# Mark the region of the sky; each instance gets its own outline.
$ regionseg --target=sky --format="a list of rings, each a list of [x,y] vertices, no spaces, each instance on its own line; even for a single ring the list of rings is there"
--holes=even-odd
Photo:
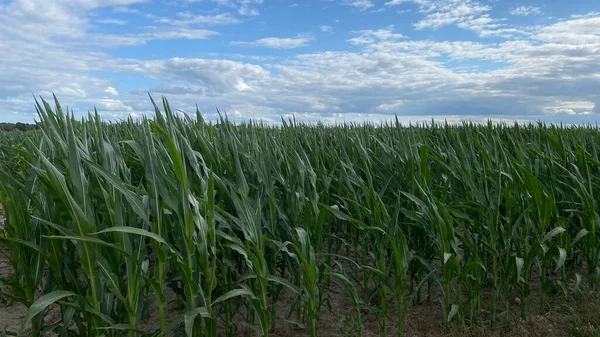
[[[283,118],[329,123],[388,120],[397,115],[401,121],[541,121],[572,124],[595,123],[600,119],[600,3],[596,0],[554,0],[540,1],[500,0],[85,0],[0,0],[0,122],[33,122],[36,118],[33,95],[52,100],[52,92],[79,117],[96,108],[104,118],[113,120],[153,113],[148,93],[158,100],[163,94],[174,108],[194,115],[197,107],[208,119],[217,118],[217,110],[238,121],[250,119],[276,123]]]

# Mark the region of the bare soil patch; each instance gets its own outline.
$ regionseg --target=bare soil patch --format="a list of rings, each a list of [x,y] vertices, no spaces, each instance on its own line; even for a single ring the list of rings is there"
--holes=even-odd
[[[26,310],[24,306],[18,303],[12,304],[0,302],[0,331],[5,328],[8,330],[15,331],[19,329],[23,320]],[[11,273],[11,269],[5,254],[5,252],[0,249],[0,278],[9,276]],[[4,211],[0,206],[0,231],[3,231],[4,217]]]

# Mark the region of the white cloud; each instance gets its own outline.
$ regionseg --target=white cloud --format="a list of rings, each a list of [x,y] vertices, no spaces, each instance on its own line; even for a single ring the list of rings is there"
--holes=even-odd
[[[98,19],[94,21],[97,23],[104,24],[123,25],[127,24],[127,21],[123,20],[106,18],[107,19]]]
[[[256,16],[260,15],[259,9],[255,7],[260,5],[264,2],[261,0],[212,0],[212,2],[220,6],[234,8],[238,11],[239,15],[246,16]],[[186,0],[189,2],[191,1],[196,2],[205,1],[203,0]]]
[[[409,2],[412,0],[392,0],[385,3],[386,6],[394,6]]]
[[[490,6],[479,4],[481,3],[466,0],[462,1],[450,1],[446,2],[436,1],[429,2],[429,7],[422,7],[421,11],[427,13],[424,19],[415,24],[415,28],[419,30],[429,28],[439,28],[448,25],[464,22],[484,13],[488,12],[491,8]]]
[[[276,74],[265,69],[250,81],[256,97],[226,95],[225,101],[240,101],[250,99],[249,104],[273,107],[264,114],[288,111],[315,113],[331,112],[336,113],[376,113],[411,112],[417,114],[443,114],[459,111],[467,115],[499,116],[504,115],[538,116],[549,113],[557,100],[565,101],[566,96],[588,102],[598,95],[593,88],[600,86],[600,77],[595,66],[600,57],[594,46],[572,46],[564,44],[541,44],[517,40],[503,43],[487,44],[464,41],[411,41],[389,27],[381,30],[368,30],[357,32],[358,36],[349,41],[363,49],[357,52],[326,52],[300,55],[276,66]],[[470,61],[499,62],[492,70],[473,70],[455,69],[446,65],[442,59],[451,59],[457,62]],[[589,22],[561,23],[585,31]],[[540,31],[551,30],[549,26],[536,29]],[[229,93],[235,93],[235,87],[231,86]]]
[[[157,19],[157,22],[180,26],[185,26],[202,24],[213,25],[235,24],[240,22],[240,19],[237,18],[229,13],[222,13],[214,15],[200,15],[194,14],[190,12],[182,12],[178,14],[178,18],[164,17]]]
[[[172,30],[168,29],[164,30],[157,30],[137,35],[137,37],[148,40],[160,40],[183,39],[206,39],[219,33],[211,30],[201,29],[186,29],[182,28]]]
[[[256,16],[260,15],[260,14],[259,10],[255,8],[251,8],[246,6],[241,6],[238,11],[240,15],[247,16]]]
[[[69,1],[15,0],[0,7],[0,49],[12,51],[8,53],[0,53],[0,71],[3,75],[0,79],[0,111],[15,112],[13,119],[30,121],[33,117],[30,92],[49,98],[54,93],[69,103],[70,108],[82,108],[81,113],[85,113],[105,95],[111,80],[98,74],[103,71],[117,71],[122,62],[101,51],[103,46],[128,45],[140,44],[153,39],[193,38],[203,38],[212,33],[206,31],[181,29],[153,30],[149,28],[142,28],[145,32],[121,36],[101,33],[90,33],[92,29],[97,30],[93,25],[100,23],[116,24],[123,23],[115,19],[108,19],[89,14],[100,7],[125,6],[144,1],[128,0],[116,0],[98,1],[86,0]],[[25,100],[31,103],[27,105],[13,105],[16,100]],[[39,56],[42,49],[43,57]],[[117,7],[122,9],[129,7]]]
[[[343,0],[342,4],[354,7],[364,11],[365,10],[375,6],[374,5],[373,2],[369,0]]]
[[[387,9],[384,7],[380,7],[380,8],[368,11],[367,14],[371,14],[384,12]]]
[[[595,103],[588,101],[557,101],[550,105],[544,107],[544,111],[549,114],[558,115],[589,115],[593,113]]]
[[[141,45],[153,40],[174,40],[178,39],[195,40],[203,40],[219,34],[216,31],[201,29],[182,28],[182,27],[163,29],[159,29],[155,28],[144,33],[132,34],[124,34],[120,35],[112,34],[89,34],[84,41],[77,42],[77,44],[89,44],[107,47],[130,46]]]
[[[507,38],[517,36],[521,36],[527,33],[522,30],[508,25],[501,19],[495,19],[490,16],[491,6],[475,0],[392,0],[385,3],[388,6],[395,6],[406,3],[412,3],[418,6],[418,12],[424,15],[424,18],[415,23],[414,26],[417,30],[434,29],[438,29],[450,25],[455,25],[460,28],[476,32],[479,36],[484,37],[497,36]]]
[[[127,105],[121,101],[116,99],[102,98],[104,99],[100,99],[98,104],[100,109],[100,110],[109,111],[126,112],[133,111],[133,108]]]
[[[245,82],[243,78],[238,78],[238,79],[235,85],[235,89],[236,89],[239,91],[243,91],[252,90],[252,88]]]
[[[305,36],[299,36],[292,38],[270,37],[263,38],[253,41],[233,41],[229,43],[232,45],[238,45],[257,46],[278,49],[289,49],[303,47],[307,46],[313,39],[313,37],[307,35]]]
[[[108,86],[104,91],[106,93],[113,96],[118,96],[119,94],[117,90],[113,87],[112,86]]]
[[[395,27],[391,26],[384,29],[374,30],[363,30],[358,32],[358,36],[349,40],[348,40],[351,44],[358,45],[369,45],[377,41],[392,41],[401,39],[406,38],[401,34],[393,32],[394,28]]]
[[[319,28],[321,32],[329,32],[329,33],[333,32],[333,27],[326,25],[320,25]]]
[[[54,84],[54,89],[50,90],[42,90],[39,94],[43,96],[50,96],[53,94],[60,96],[72,98],[85,98],[87,95],[86,91],[80,88],[76,85],[66,86],[57,85],[57,83]]]
[[[582,47],[597,47],[600,43],[600,20],[600,15],[596,16],[566,20],[547,26],[540,28],[535,35],[535,38],[546,42],[555,43],[562,43],[572,45],[578,45]]]
[[[119,5],[128,5],[145,1],[143,0],[110,0],[102,1],[92,0],[56,1],[34,0],[21,0],[19,1],[12,1],[0,9],[0,21],[2,25],[0,34],[6,33],[23,34],[36,33],[38,41],[51,36],[62,36],[81,37],[88,24],[88,18],[77,14],[98,8]],[[53,27],[49,30],[47,27]]]
[[[520,16],[538,15],[542,15],[543,13],[540,7],[532,6],[520,6],[510,10],[510,14]]]
[[[214,106],[227,111],[236,119],[257,118],[276,123],[282,114],[293,114],[305,120],[330,122],[372,120],[389,120],[394,113],[399,113],[401,121],[458,120],[522,120],[544,118],[550,120],[591,120],[599,113],[600,61],[600,14],[583,15],[540,26],[512,26],[489,10],[490,1],[448,0],[391,0],[386,5],[393,6],[408,2],[416,5],[418,14],[414,28],[439,29],[449,25],[474,32],[459,40],[447,35],[447,39],[411,39],[411,31],[398,31],[393,27],[378,27],[352,32],[346,45],[329,52],[326,45],[300,53],[268,53],[257,49],[257,55],[234,55],[231,50],[203,50],[202,57],[175,57],[166,59],[150,54],[145,55],[146,59],[120,58],[109,54],[117,46],[134,46],[153,40],[225,38],[230,32],[205,29],[209,25],[236,23],[256,19],[240,17],[240,8],[260,8],[261,1],[207,0],[205,4],[217,6],[214,11],[182,13],[158,18],[129,7],[115,7],[121,11],[135,12],[144,23],[132,28],[131,33],[118,35],[105,33],[97,24],[105,18],[92,14],[101,4],[90,0],[71,3],[61,0],[51,3],[30,0],[36,9],[22,9],[26,4],[20,0],[0,7],[0,49],[11,53],[0,53],[0,111],[7,111],[10,118],[32,120],[30,92],[47,96],[54,92],[66,104],[83,114],[96,105],[104,115],[113,118],[152,111],[146,93],[166,94],[177,108],[194,112],[196,102],[207,116],[214,116]],[[231,43],[279,49],[309,46],[314,39],[309,34],[290,37],[272,37]],[[129,77],[140,83],[134,90],[118,92],[114,87],[121,88],[118,78],[111,78],[113,73]],[[35,20],[26,20],[22,13],[35,13]],[[109,1],[116,5],[126,5],[132,1]],[[502,38],[491,40],[477,38],[492,36]],[[169,54],[181,55],[176,49]]]
[[[382,112],[389,113],[397,113],[401,109],[404,104],[404,102],[400,101],[394,101],[391,103],[387,103],[377,106],[377,110]]]
[[[154,78],[167,79],[177,83],[183,82],[190,83],[203,86],[203,92],[224,93],[240,91],[245,91],[267,80],[269,76],[269,72],[257,65],[226,60],[196,59],[173,58],[168,60],[140,61],[130,65],[123,67],[123,70],[137,72]]]
[[[98,100],[94,103],[98,112],[103,118],[108,119],[122,119],[128,117],[126,116],[139,117],[138,113],[135,112],[134,108],[122,101],[117,99],[103,98]]]

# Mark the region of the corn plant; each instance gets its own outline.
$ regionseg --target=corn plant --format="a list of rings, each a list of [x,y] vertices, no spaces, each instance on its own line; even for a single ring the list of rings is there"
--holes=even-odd
[[[378,314],[380,335],[390,335],[390,321],[399,328],[394,334],[403,335],[405,314],[425,299],[440,302],[445,326],[488,323],[484,308],[490,308],[489,323],[508,317],[515,292],[520,299],[520,315],[529,318],[531,296],[539,296],[541,312],[549,310],[549,297],[558,292],[563,301],[584,281],[595,291],[600,283],[600,250],[598,200],[600,189],[599,131],[595,126],[547,126],[542,123],[525,125],[428,123],[404,126],[397,120],[381,124],[357,123],[328,126],[283,119],[277,126],[252,121],[233,124],[223,112],[214,120],[206,120],[199,110],[190,116],[172,109],[166,99],[153,103],[154,115],[108,123],[95,110],[79,120],[54,98],[53,105],[41,98],[35,102],[39,123],[33,132],[0,132],[0,201],[5,213],[4,229],[0,234],[0,244],[14,273],[0,281],[0,298],[17,301],[29,308],[21,332],[38,337],[49,332],[62,336],[204,336],[269,335],[287,321],[306,327],[307,335],[318,336],[319,318],[331,304],[333,287],[341,287],[353,306],[348,321],[353,321],[352,332],[362,336],[364,313]],[[60,319],[48,322],[47,311],[58,311]],[[532,290],[533,281],[542,284],[539,293]],[[282,293],[291,295],[290,303],[282,303]],[[180,312],[179,318],[169,319],[169,311]]]

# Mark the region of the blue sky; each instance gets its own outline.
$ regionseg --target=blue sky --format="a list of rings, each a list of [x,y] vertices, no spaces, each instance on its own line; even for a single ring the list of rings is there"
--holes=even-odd
[[[293,116],[300,120],[332,122],[388,119],[397,114],[402,121],[443,120],[454,121],[467,120],[538,121],[577,123],[596,123],[600,109],[600,5],[596,0],[565,1],[464,0],[130,0],[0,0],[0,121],[32,121],[36,118],[31,93],[50,99],[52,91],[79,116],[96,107],[106,119],[118,119],[129,115],[138,116],[152,111],[147,94],[167,97],[174,108],[193,113],[197,105],[207,118],[215,118],[217,108],[236,120],[259,119],[270,122]]]

